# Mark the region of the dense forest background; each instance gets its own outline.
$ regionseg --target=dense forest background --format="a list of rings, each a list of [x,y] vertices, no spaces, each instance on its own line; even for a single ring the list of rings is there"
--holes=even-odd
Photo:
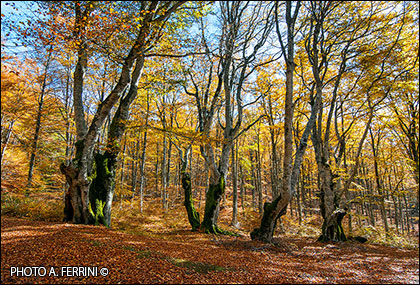
[[[419,185],[419,2],[369,1],[217,2],[195,1],[40,1],[35,2],[2,2],[1,85],[1,193],[2,215],[28,216],[36,220],[63,221],[86,224],[101,224],[124,230],[165,232],[165,226],[225,234],[242,232],[254,239],[269,241],[277,234],[295,234],[329,240],[345,240],[356,235],[372,241],[418,247]]]

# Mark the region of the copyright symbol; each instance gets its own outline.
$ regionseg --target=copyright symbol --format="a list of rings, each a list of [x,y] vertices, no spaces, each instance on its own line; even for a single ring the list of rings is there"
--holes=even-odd
[[[107,276],[109,272],[108,268],[105,267],[100,269],[100,274],[103,276]]]

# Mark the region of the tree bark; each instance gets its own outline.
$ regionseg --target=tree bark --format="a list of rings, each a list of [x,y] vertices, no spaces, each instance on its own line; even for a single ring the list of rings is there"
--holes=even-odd
[[[65,196],[65,220],[87,224],[99,223],[103,220],[109,227],[114,183],[110,177],[116,177],[113,171],[119,151],[119,143],[125,128],[124,118],[128,117],[128,109],[136,93],[130,90],[137,90],[137,83],[134,79],[137,71],[141,73],[144,57],[144,52],[151,37],[156,36],[157,33],[150,33],[152,24],[165,23],[167,18],[182,5],[186,2],[180,1],[159,6],[157,1],[141,2],[143,10],[150,11],[142,19],[141,28],[134,43],[125,59],[121,68],[119,80],[107,98],[100,103],[88,129],[84,120],[84,113],[82,101],[84,71],[87,65],[87,48],[86,41],[82,36],[82,32],[86,27],[93,5],[86,5],[84,12],[79,5],[75,4],[76,17],[75,22],[75,36],[82,43],[78,45],[78,63],[75,70],[73,91],[74,99],[74,115],[76,123],[77,140],[76,145],[76,158],[68,165],[62,164],[60,168],[67,180],[69,188]],[[111,124],[108,137],[107,148],[104,154],[94,154],[95,146],[101,129],[106,119],[114,106],[120,99],[120,105]],[[105,173],[110,179],[103,183],[95,181],[93,190],[90,194],[91,184],[98,173]],[[131,86],[127,96],[122,95],[131,81]],[[105,219],[102,219],[100,211],[101,207]],[[101,195],[103,191],[107,193],[105,198]],[[96,201],[90,203],[90,196]],[[136,69],[132,72],[133,67],[136,62]],[[96,164],[96,160],[104,163]],[[98,166],[103,169],[97,169]]]
[[[111,212],[115,183],[115,177],[121,140],[123,136],[129,114],[129,107],[137,95],[138,81],[141,76],[144,64],[144,57],[138,57],[135,68],[133,72],[131,81],[130,88],[126,95],[121,98],[119,106],[112,120],[108,136],[107,147],[103,154],[99,153],[95,153],[96,171],[96,175],[93,179],[89,192],[92,212],[91,213],[95,218],[95,223],[107,226],[111,226]]]
[[[182,165],[181,168],[181,176],[182,186],[184,190],[184,205],[186,209],[188,215],[188,219],[193,231],[199,230],[200,224],[200,219],[199,214],[195,209],[192,197],[191,176],[190,172],[188,170],[188,161],[189,153],[191,149],[190,145],[184,152],[184,153],[178,148],[180,155]]]
[[[225,190],[225,178],[223,173],[218,174],[220,175],[214,174],[210,174],[210,182],[208,190],[206,194],[206,202],[205,206],[204,217],[200,227],[207,233],[211,233],[215,234],[224,233],[224,231],[219,228],[217,224],[218,208],[219,205]]]
[[[232,151],[232,182],[233,198],[233,202],[232,209],[233,207],[232,215],[232,219],[231,223],[233,227],[238,227],[238,182],[237,184],[238,178],[237,164],[238,158],[238,142],[236,142],[236,145]]]
[[[297,180],[302,159],[307,143],[309,132],[306,128],[300,142],[301,152],[296,153],[294,165],[292,165],[293,139],[293,75],[295,67],[294,58],[294,28],[298,13],[301,4],[298,0],[294,12],[292,16],[292,2],[286,2],[287,43],[287,50],[282,38],[279,26],[278,11],[278,2],[275,2],[276,30],[286,64],[286,85],[285,108],[284,131],[283,177],[279,196],[270,203],[265,203],[262,220],[259,228],[254,229],[251,234],[251,238],[260,240],[264,242],[271,242],[273,237],[275,226],[278,218],[286,213],[288,205],[291,199],[296,184],[293,179]],[[311,116],[307,127],[313,123],[314,119],[313,115],[317,113],[316,103],[312,109]]]

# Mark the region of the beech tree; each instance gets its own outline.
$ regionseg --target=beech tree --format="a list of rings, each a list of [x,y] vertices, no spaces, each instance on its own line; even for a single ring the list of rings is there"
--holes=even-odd
[[[82,100],[83,86],[83,75],[87,66],[87,47],[89,40],[83,33],[87,28],[95,4],[90,2],[84,3],[75,2],[74,7],[75,11],[74,28],[75,37],[78,42],[77,49],[77,63],[74,75],[73,99],[74,103],[74,117],[76,124],[77,138],[75,159],[68,165],[61,164],[61,171],[65,174],[69,187],[66,194],[65,220],[84,224],[99,223],[110,226],[111,213],[114,185],[116,161],[120,148],[120,142],[124,129],[124,121],[128,115],[129,106],[137,94],[137,85],[143,68],[146,49],[160,36],[159,32],[162,25],[184,2],[161,1],[163,2],[141,2],[138,8],[142,14],[139,18],[139,28],[136,34],[136,38],[123,62],[118,81],[110,93],[102,103],[101,102],[88,128],[86,123]],[[111,124],[105,152],[94,155],[95,147],[101,127],[114,106],[118,101],[120,103]]]
[[[218,56],[214,58],[203,33],[203,43],[206,50],[207,69],[205,81],[198,80],[189,70],[187,76],[193,87],[193,91],[185,86],[185,92],[195,98],[195,104],[197,109],[199,130],[203,138],[203,143],[200,147],[201,153],[210,170],[209,187],[206,196],[206,202],[203,220],[200,227],[205,231],[211,233],[226,233],[217,226],[217,221],[220,201],[223,197],[229,164],[230,152],[234,144],[234,140],[243,132],[242,124],[244,107],[248,105],[243,102],[243,90],[246,86],[246,81],[258,66],[262,64],[259,56],[272,28],[272,21],[270,21],[271,9],[264,3],[255,3],[235,1],[229,2],[220,2],[219,7],[221,14],[221,36],[218,45]],[[223,140],[221,144],[221,153],[219,158],[216,157],[212,142],[211,133],[214,121],[219,114],[223,114],[223,120],[219,118],[218,122],[223,131]],[[213,76],[215,67],[217,75]],[[204,34],[204,24],[202,28]],[[255,120],[251,125],[255,124]]]
[[[26,18],[16,13],[2,14],[2,147],[1,152],[2,190],[18,195],[46,191],[50,194],[65,195],[65,220],[78,223],[111,225],[111,205],[118,221],[116,227],[124,226],[125,213],[143,220],[151,211],[166,218],[176,212],[195,231],[228,234],[224,226],[252,228],[251,239],[272,243],[277,223],[283,232],[297,225],[297,231],[307,231],[309,221],[319,217],[322,223],[320,241],[343,241],[361,231],[374,231],[386,238],[410,232],[415,225],[416,206],[418,202],[418,113],[418,4],[413,2],[241,1],[215,2],[141,1],[123,2],[101,1],[33,1],[9,5],[33,15]],[[18,53],[16,58],[8,57],[4,50]],[[21,198],[30,201],[44,193]]]
[[[312,113],[307,125],[307,129],[301,139],[298,151],[296,155],[294,164],[292,166],[293,138],[293,131],[292,127],[293,121],[293,78],[295,67],[294,57],[295,37],[295,26],[301,4],[298,0],[292,12],[293,2],[286,2],[285,14],[287,30],[287,43],[284,42],[280,28],[279,19],[279,5],[277,1],[274,5],[275,7],[275,22],[278,39],[281,45],[282,52],[286,65],[286,86],[285,105],[284,134],[283,174],[282,183],[278,197],[274,198],[271,203],[265,203],[263,215],[260,227],[253,230],[251,234],[251,238],[271,243],[278,218],[286,213],[287,207],[294,193],[303,156],[307,145],[307,141],[309,134],[309,130],[314,122],[314,119],[318,109],[318,103],[313,100]]]

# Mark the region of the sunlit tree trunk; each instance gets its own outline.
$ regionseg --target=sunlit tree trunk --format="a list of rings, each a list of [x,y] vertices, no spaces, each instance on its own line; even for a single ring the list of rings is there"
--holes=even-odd
[[[292,13],[292,2],[286,2],[287,43],[284,45],[279,26],[278,12],[279,4],[275,2],[276,30],[286,64],[286,92],[285,99],[284,140],[283,171],[282,184],[279,195],[271,203],[265,202],[263,209],[263,216],[261,222],[260,227],[253,230],[251,234],[251,238],[267,242],[271,242],[273,237],[274,232],[277,221],[282,215],[286,214],[287,208],[292,196],[293,188],[296,183],[297,177],[306,147],[307,139],[309,135],[309,129],[301,138],[300,150],[296,153],[294,166],[292,163],[293,141],[293,75],[295,67],[294,58],[294,29],[298,13],[301,3],[297,0],[294,13]],[[316,103],[312,111],[316,115]],[[307,124],[313,123],[314,119],[312,117]]]

